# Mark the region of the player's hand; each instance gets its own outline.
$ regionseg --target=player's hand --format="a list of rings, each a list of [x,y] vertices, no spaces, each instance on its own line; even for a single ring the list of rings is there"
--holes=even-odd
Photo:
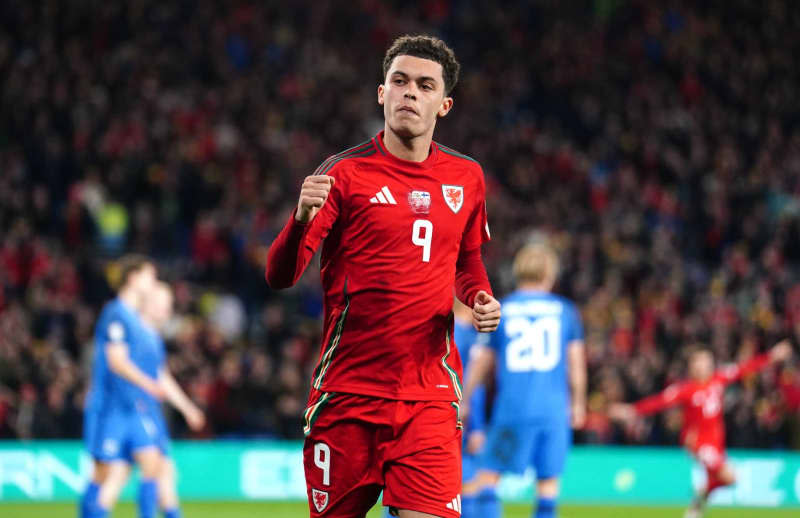
[[[475,297],[472,313],[474,327],[477,331],[486,333],[494,331],[497,327],[499,323],[501,315],[501,307],[499,301],[481,289]]]
[[[613,403],[608,410],[609,417],[614,420],[626,422],[633,420],[636,414],[635,410],[631,404],[621,403]]]
[[[571,408],[571,425],[573,429],[580,430],[585,426],[586,422],[586,405],[577,403],[572,403]]]
[[[333,177],[325,175],[313,175],[305,178],[301,188],[295,219],[301,223],[307,223],[312,220],[328,198],[329,193],[335,182]]]
[[[198,431],[204,428],[206,422],[204,413],[200,409],[196,407],[191,407],[184,413],[184,417],[188,425],[192,431]]]
[[[471,432],[468,436],[467,440],[466,449],[467,453],[473,455],[481,451],[486,441],[486,434],[482,431],[479,430]]]
[[[771,348],[769,355],[771,362],[775,363],[787,360],[792,354],[792,347],[789,340],[783,340]]]
[[[458,412],[458,418],[462,424],[466,422],[469,416],[471,410],[469,405],[463,398],[459,405]]]

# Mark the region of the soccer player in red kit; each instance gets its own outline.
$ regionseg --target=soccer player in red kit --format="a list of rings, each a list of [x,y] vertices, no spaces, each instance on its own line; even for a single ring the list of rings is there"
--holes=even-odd
[[[265,279],[273,289],[285,288],[296,283],[320,244],[324,308],[323,342],[304,419],[304,464],[311,517],[364,517],[383,489],[383,504],[401,518],[460,516],[461,456],[461,426],[458,411],[461,394],[461,363],[453,338],[453,293],[472,310],[473,326],[485,333],[497,328],[501,306],[492,295],[479,247],[489,239],[483,171],[477,162],[432,140],[436,120],[451,111],[459,66],[452,51],[440,39],[424,36],[406,36],[396,39],[383,60],[384,82],[377,88],[377,100],[384,110],[385,128],[372,139],[327,159],[303,182],[296,210],[269,250]]]
[[[683,405],[683,424],[680,441],[705,468],[707,475],[707,484],[699,493],[686,513],[685,518],[697,518],[701,516],[708,497],[714,489],[734,484],[735,474],[726,460],[725,449],[725,432],[723,416],[723,399],[726,386],[773,363],[783,361],[791,355],[791,347],[788,341],[782,341],[774,346],[768,353],[758,355],[737,365],[726,366],[714,371],[714,360],[711,352],[705,349],[698,349],[692,352],[689,358],[689,379],[671,385],[661,392],[632,404],[613,404],[608,412],[612,418],[628,422],[638,415],[648,415],[676,405]]]

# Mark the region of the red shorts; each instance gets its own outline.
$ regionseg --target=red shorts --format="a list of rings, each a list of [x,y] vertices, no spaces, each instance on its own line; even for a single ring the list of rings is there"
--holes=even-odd
[[[709,442],[703,442],[699,444],[691,450],[693,456],[705,468],[709,478],[714,477],[725,464],[726,457],[725,454],[725,447],[713,441]]]
[[[726,454],[723,446],[710,442],[708,443],[701,443],[694,449],[692,451],[693,456],[703,465],[709,474],[717,472],[724,464],[726,460]]]
[[[311,516],[353,518],[365,516],[383,490],[383,505],[427,513],[442,517],[460,517],[461,465],[461,430],[455,403],[436,401],[400,401],[356,395],[323,393],[316,397],[305,413],[304,465]]]
[[[700,443],[692,452],[694,456],[704,467],[706,471],[706,484],[705,488],[709,493],[715,489],[727,485],[731,482],[727,479],[723,480],[720,476],[720,471],[726,463],[726,454],[723,446],[713,441],[712,442]]]

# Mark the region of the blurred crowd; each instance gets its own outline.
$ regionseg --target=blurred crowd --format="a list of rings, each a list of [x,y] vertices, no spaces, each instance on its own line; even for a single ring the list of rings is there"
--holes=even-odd
[[[616,428],[604,415],[608,403],[642,397],[685,375],[685,348],[706,343],[721,363],[743,360],[785,336],[800,338],[800,69],[796,65],[800,11],[789,1],[692,1],[475,2],[460,0],[317,2],[183,1],[75,2],[7,0],[0,9],[0,438],[79,437],[95,320],[118,273],[112,260],[127,250],[150,254],[176,290],[176,315],[166,331],[171,371],[210,417],[205,431],[191,435],[180,419],[170,419],[177,437],[296,437],[319,342],[321,303],[318,273],[312,266],[296,288],[272,293],[262,279],[267,247],[291,213],[301,180],[327,156],[361,142],[382,128],[382,114],[375,100],[382,56],[393,37],[405,33],[433,33],[447,40],[463,64],[453,112],[438,124],[436,139],[478,159],[486,171],[492,240],[483,253],[497,295],[514,289],[509,266],[514,253],[526,241],[547,237],[561,253],[562,272],[556,291],[577,300],[584,320],[590,372],[589,422],[578,441],[675,444],[681,417],[672,411],[632,428]],[[726,411],[731,446],[800,447],[800,370],[792,363],[750,378],[728,392]]]

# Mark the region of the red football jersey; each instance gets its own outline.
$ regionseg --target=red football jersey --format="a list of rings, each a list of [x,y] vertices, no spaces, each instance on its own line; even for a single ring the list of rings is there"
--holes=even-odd
[[[321,275],[324,292],[324,330],[319,362],[312,375],[312,402],[320,397],[314,391],[351,393],[403,400],[432,400],[455,401],[461,399],[461,362],[452,339],[452,307],[456,278],[464,273],[466,257],[478,257],[479,270],[466,281],[459,281],[459,297],[470,306],[479,289],[492,293],[480,257],[480,245],[489,239],[485,200],[485,186],[482,168],[474,160],[434,142],[424,162],[407,161],[392,155],[383,145],[381,133],[368,142],[327,159],[316,171],[336,178],[326,202],[309,224],[299,224],[292,216],[270,249],[266,277],[272,287],[286,287],[297,281],[321,242]]]
[[[724,448],[725,438],[725,431],[723,415],[723,399],[726,386],[749,374],[756,372],[769,364],[769,355],[763,354],[737,365],[728,366],[718,369],[710,379],[704,383],[688,380],[671,385],[662,392],[639,401],[634,406],[637,412],[644,415],[657,412],[666,408],[679,404],[683,405],[683,426],[681,434],[681,441],[692,450],[697,450],[704,445],[714,445],[720,449]]]

